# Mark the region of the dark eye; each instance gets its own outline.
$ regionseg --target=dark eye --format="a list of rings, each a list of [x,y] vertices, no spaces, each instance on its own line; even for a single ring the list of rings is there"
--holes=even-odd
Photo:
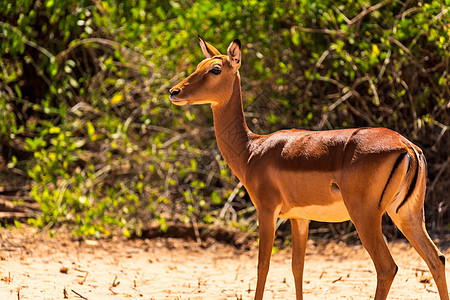
[[[210,72],[216,75],[220,74],[221,72],[221,68],[219,67],[214,67],[214,68],[210,70]]]

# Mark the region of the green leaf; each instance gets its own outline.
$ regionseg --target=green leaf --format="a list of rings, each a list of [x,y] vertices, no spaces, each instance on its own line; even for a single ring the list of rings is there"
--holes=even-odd
[[[16,220],[14,220],[14,226],[18,229],[20,229],[22,225],[20,221]]]
[[[61,131],[60,127],[52,127],[49,129],[49,133],[52,134],[57,134],[61,132]]]
[[[197,163],[195,159],[191,159],[190,162],[190,170],[195,171],[197,170]]]
[[[58,72],[58,64],[56,63],[52,63],[48,66],[48,70],[51,77],[57,76],[56,75]]]
[[[95,129],[92,123],[90,122],[92,121],[87,121],[86,124],[88,134],[91,141],[95,141],[96,139]]]
[[[120,92],[119,92],[115,94],[114,95],[111,100],[111,103],[116,104],[122,101],[124,97],[122,93]]]
[[[211,195],[211,202],[214,204],[218,205],[222,203],[222,200],[216,191],[213,191]]]
[[[16,84],[14,84],[14,89],[16,92],[17,96],[19,99],[20,101],[22,98],[22,93],[18,85]]]
[[[299,32],[294,30],[292,33],[291,39],[293,44],[297,46],[300,45],[300,36]]]

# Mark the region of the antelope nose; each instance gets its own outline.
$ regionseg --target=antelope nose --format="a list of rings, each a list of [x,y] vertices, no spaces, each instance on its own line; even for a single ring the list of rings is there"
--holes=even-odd
[[[178,88],[172,88],[170,91],[170,96],[175,96],[179,94],[181,90]]]

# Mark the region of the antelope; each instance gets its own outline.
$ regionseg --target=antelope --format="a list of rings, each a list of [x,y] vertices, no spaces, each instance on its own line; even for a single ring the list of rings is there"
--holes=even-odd
[[[364,128],[321,131],[292,130],[282,130],[266,135],[253,134],[248,128],[244,116],[239,69],[241,64],[241,42],[236,38],[227,49],[227,55],[223,55],[214,47],[199,36],[199,43],[205,58],[191,75],[170,89],[170,100],[175,105],[198,104],[211,104],[216,138],[220,152],[228,165],[246,189],[257,212],[260,238],[258,251],[257,284],[254,299],[262,300],[274,241],[277,218],[290,218],[292,237],[292,269],[295,283],[296,299],[303,299],[303,272],[309,221],[338,222],[349,220],[353,222],[363,245],[373,261],[377,275],[375,299],[386,299],[398,268],[392,257],[382,234],[382,216],[386,212],[430,268],[441,299],[449,299],[445,271],[445,258],[432,241],[426,231],[424,219],[424,203],[426,184],[426,162],[422,150],[397,132],[383,128]]]

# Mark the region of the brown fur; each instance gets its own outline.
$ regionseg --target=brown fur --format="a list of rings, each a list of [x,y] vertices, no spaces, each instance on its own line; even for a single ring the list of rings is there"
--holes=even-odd
[[[449,300],[442,256],[426,233],[423,217],[423,206],[425,194],[426,166],[420,149],[398,133],[385,128],[364,128],[323,131],[283,130],[267,135],[258,135],[251,132],[246,125],[242,105],[239,69],[241,62],[240,42],[236,40],[229,46],[227,55],[221,55],[218,50],[200,38],[200,44],[206,59],[199,64],[195,72],[171,89],[171,100],[175,105],[211,103],[217,140],[220,151],[227,163],[246,188],[258,214],[260,237],[258,264],[258,275],[255,299],[262,299],[275,233],[275,225],[278,217],[291,218],[293,253],[292,265],[295,281],[297,299],[302,299],[303,268],[309,220],[334,221],[352,220],[364,246],[370,255],[377,271],[377,285],[375,299],[386,299],[397,269],[384,240],[381,230],[381,217],[386,211],[429,266],[437,285],[441,299]],[[211,73],[214,68],[220,68],[220,74]]]

